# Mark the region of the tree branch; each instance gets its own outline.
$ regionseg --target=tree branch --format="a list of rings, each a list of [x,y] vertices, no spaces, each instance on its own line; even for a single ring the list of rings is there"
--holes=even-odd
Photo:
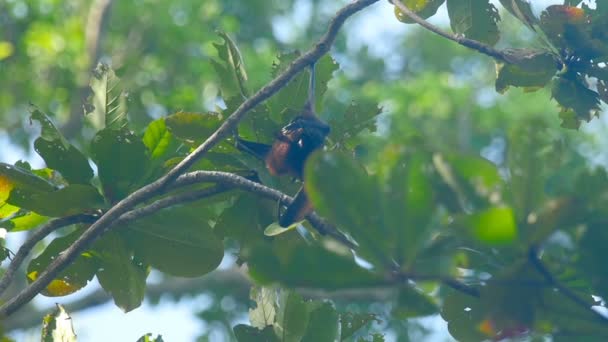
[[[533,265],[538,272],[543,276],[550,286],[554,287],[566,297],[579,306],[593,313],[595,317],[604,323],[608,325],[608,317],[596,311],[592,308],[592,304],[558,281],[540,259],[537,248],[533,246],[529,249],[528,258],[529,262]]]
[[[180,187],[202,182],[213,182],[227,186],[237,188],[277,201],[286,206],[292,203],[293,198],[279,191],[248,179],[228,172],[214,171],[195,171],[183,175],[177,178],[172,186]],[[306,217],[311,224],[320,234],[330,236],[349,248],[356,248],[356,245],[340,232],[335,227],[313,212]]]
[[[412,20],[428,30],[436,34],[466,47],[477,51],[493,58],[501,62],[509,63],[509,57],[501,51],[483,43],[475,40],[469,39],[463,36],[453,34],[443,30],[420,17],[403,4],[402,0],[391,0],[398,9]]]
[[[37,279],[21,292],[0,307],[0,318],[8,316],[29,301],[41,291],[66,267],[92,243],[112,226],[120,216],[133,208],[138,204],[163,192],[167,186],[194,164],[197,160],[233,130],[246,113],[270,97],[277,92],[302,70],[319,59],[328,52],[345,20],[352,15],[379,0],[357,0],[345,6],[339,10],[331,21],[325,35],[316,43],[314,47],[292,62],[287,69],[238,107],[209,138],[164,176],[157,180],[137,190],[113,206],[84,232],[73,244],[60,254],[56,258]]]
[[[80,214],[51,220],[33,232],[20,247],[14,256],[0,280],[0,295],[4,293],[14,278],[16,272],[36,244],[54,231],[60,228],[74,224],[81,223],[89,223],[94,222],[95,218],[93,215]]]

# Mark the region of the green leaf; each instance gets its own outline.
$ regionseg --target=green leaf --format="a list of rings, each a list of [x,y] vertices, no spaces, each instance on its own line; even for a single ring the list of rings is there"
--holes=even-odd
[[[254,327],[242,324],[240,324],[233,327],[234,334],[238,342],[278,342],[279,340],[276,336],[271,326],[269,326],[261,330]]]
[[[73,293],[86,286],[89,281],[93,278],[98,268],[98,265],[90,253],[86,252],[81,254],[52,280],[41,293],[46,296],[54,297],[59,296],[64,296]],[[82,231],[75,231],[65,236],[56,238],[45,248],[45,251],[31,261],[27,268],[27,278],[30,283],[36,280],[57,257],[61,253],[66,249],[73,244],[76,239],[80,237]]]
[[[308,97],[309,73],[304,71],[295,77],[275,95],[268,101],[268,106],[270,110],[272,119],[278,122],[285,123],[301,112]],[[327,84],[332,77],[333,72],[339,68],[339,66],[336,61],[327,54],[316,63],[315,68],[316,75],[315,82],[315,109],[320,112],[323,96],[327,88]],[[278,57],[279,61],[273,65],[273,76],[277,76],[281,72],[285,70],[288,65],[300,55],[298,52],[287,54],[283,54]]]
[[[377,315],[368,313],[357,313],[347,312],[340,315],[340,327],[341,334],[340,341],[345,341],[359,330],[371,322],[374,321],[378,323],[382,323],[381,322]]]
[[[377,117],[382,111],[378,104],[371,102],[352,102],[350,104],[341,116],[336,115],[326,118],[332,128],[330,134],[333,140],[340,141],[344,141],[355,136],[360,132],[366,129],[370,132],[376,132],[376,121]]]
[[[340,323],[339,325],[339,316],[333,304],[329,302],[322,302],[320,306],[314,309],[310,313],[310,317],[306,331],[306,332],[301,341],[304,342],[338,341]]]
[[[93,158],[98,167],[99,177],[103,186],[104,195],[112,201],[116,201],[125,197],[137,186],[146,172],[149,161],[146,146],[142,143],[141,139],[126,129],[117,130],[107,129],[100,130],[93,140],[91,147]]]
[[[483,309],[479,299],[459,292],[454,291],[445,297],[442,307],[441,316],[448,324],[448,330],[453,338],[459,341],[481,341],[489,338],[478,329],[480,323],[484,318],[486,314]]]
[[[50,217],[42,216],[34,212],[25,211],[16,214],[8,221],[3,222],[4,227],[12,232],[25,231],[37,227],[50,219],[48,218]]]
[[[502,51],[508,56],[509,63],[497,64],[498,74],[495,84],[496,91],[503,94],[510,86],[523,87],[534,90],[544,87],[556,73],[556,62],[553,56],[547,52],[527,49],[510,49]]]
[[[580,252],[580,259],[578,259],[577,265],[591,281],[595,290],[603,298],[608,298],[608,271],[602,259],[597,257],[604,253],[608,244],[608,232],[605,228],[605,222],[597,221],[588,225],[587,229],[580,242],[579,248]]]
[[[170,115],[165,118],[165,122],[168,130],[177,138],[181,140],[185,140],[189,142],[195,142],[202,141],[207,138],[220,126],[222,119],[221,115],[211,112],[202,114],[198,113],[180,112]]]
[[[381,202],[384,215],[384,224],[387,228],[388,235],[383,238],[394,245],[386,252],[391,252],[397,264],[411,264],[417,253],[424,245],[425,238],[428,238],[429,230],[429,225],[434,207],[434,194],[426,170],[430,169],[430,157],[420,153],[405,153],[402,146],[394,148],[390,146],[385,149],[382,156],[383,162],[378,172],[383,181]]]
[[[404,0],[403,3],[406,7],[415,13],[421,18],[426,19],[432,16],[436,13],[438,9],[446,0]],[[400,21],[406,23],[410,24],[415,22],[406,15],[396,6],[395,6],[394,10],[396,18]]]
[[[2,194],[1,196],[5,196],[12,189],[16,187],[32,191],[47,192],[55,190],[55,187],[49,182],[43,178],[36,175],[30,170],[4,163],[0,163],[0,190]]]
[[[590,89],[577,77],[567,74],[554,80],[552,86],[552,97],[566,110],[570,109],[575,112],[578,120],[590,121],[593,116],[598,114],[600,102],[598,93]]]
[[[235,96],[241,98],[245,98],[249,97],[249,92],[247,88],[247,75],[242,57],[238,48],[235,43],[225,32],[219,31],[218,34],[223,40],[223,44],[213,43],[213,45],[217,51],[220,62],[212,59],[211,62],[215,70],[220,83],[220,87],[222,91],[222,96],[226,99]]]
[[[100,123],[104,122],[106,129],[120,130],[126,129],[128,124],[127,115],[127,94],[120,85],[120,80],[109,66],[100,62],[93,72],[91,77],[90,86],[92,93],[87,100],[88,106],[85,107],[87,113],[92,115],[97,127],[102,127]]]
[[[530,3],[523,0],[499,0],[503,7],[505,7],[510,13],[521,21],[534,31],[537,24],[538,26],[538,18],[534,14],[532,9]]]
[[[503,245],[513,243],[517,237],[517,227],[514,214],[510,207],[503,206],[501,207],[494,207],[469,215],[465,218],[463,223],[467,228],[472,236],[481,242],[490,245]]]
[[[252,325],[257,328],[260,329],[273,325],[275,321],[276,311],[277,293],[276,289],[253,286],[250,291],[250,299],[257,304],[254,308],[249,309],[249,318]]]
[[[76,335],[73,328],[72,319],[63,306],[56,303],[57,309],[53,314],[49,314],[44,317],[42,326],[41,341],[46,342],[77,342]]]
[[[278,224],[278,222],[274,222],[267,226],[264,231],[264,235],[269,236],[274,236],[282,234],[290,231],[296,228],[299,224],[303,222],[304,221],[300,221],[292,224],[288,227],[283,227]]]
[[[164,117],[151,122],[146,128],[142,140],[147,149],[152,160],[159,159],[166,159],[169,153],[173,152],[170,148],[175,142],[171,133],[166,126]]]
[[[30,108],[31,116],[31,120],[35,120],[40,122],[42,129],[41,135],[34,143],[34,147],[37,153],[42,157],[49,168],[59,171],[64,178],[70,183],[83,184],[88,183],[93,176],[93,171],[86,157],[75,147],[68,142],[61,134],[53,124],[49,118],[36,107]]]
[[[425,294],[409,286],[400,288],[397,304],[393,309],[392,315],[399,319],[406,319],[432,315],[438,313],[438,306]]]
[[[81,213],[97,209],[103,207],[104,203],[103,197],[99,194],[96,188],[90,185],[76,184],[72,184],[61,189],[50,192],[39,192],[24,190],[17,188],[12,190],[7,201],[12,204],[25,209],[30,210],[44,216],[57,217]]]
[[[491,45],[495,45],[500,38],[497,23],[500,19],[498,11],[488,0],[447,0],[447,7],[452,29],[455,33],[462,34],[467,38],[479,41]]]
[[[370,176],[353,158],[337,152],[314,153],[306,163],[305,172],[305,188],[314,208],[322,215],[337,223],[341,228],[350,233],[360,246],[359,252],[371,261],[383,264],[392,252],[386,250],[386,240],[377,237],[390,236],[391,231],[384,225],[380,203],[379,193],[374,177]],[[344,199],[348,199],[348,205],[344,205]]]
[[[222,260],[224,253],[222,241],[218,238],[209,225],[210,213],[200,207],[192,205],[161,210],[153,215],[140,219],[128,225],[127,235],[131,246],[134,250],[137,258],[157,269],[171,275],[183,277],[198,277],[215,269]]]
[[[284,342],[300,342],[306,331],[309,318],[309,312],[308,307],[300,295],[293,291],[282,290],[278,302],[278,307],[276,319],[274,326],[275,334]]]
[[[248,261],[250,275],[261,284],[270,284],[274,282],[279,282],[285,285],[295,287],[299,286],[328,289],[355,288],[376,284],[381,281],[380,277],[358,266],[352,258],[336,254],[317,246],[308,247],[304,245],[299,245],[295,247],[290,247],[289,253],[280,258],[264,244],[253,250]]]
[[[134,260],[123,238],[115,232],[108,232],[93,245],[92,252],[99,261],[99,269],[96,274],[100,284],[104,290],[112,296],[116,305],[121,308],[124,312],[128,312],[140,306],[145,294],[147,271],[146,267]]]

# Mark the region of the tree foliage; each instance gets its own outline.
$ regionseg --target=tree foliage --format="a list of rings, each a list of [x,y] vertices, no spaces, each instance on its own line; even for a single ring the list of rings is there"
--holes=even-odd
[[[16,254],[0,253],[10,263],[0,282],[0,292],[5,291],[32,247],[48,235],[50,239],[23,270],[31,287],[43,286],[33,294],[62,297],[86,287],[94,276],[120,309],[128,312],[141,306],[152,269],[174,277],[200,277],[217,269],[225,255],[234,254],[253,284],[248,300],[249,324],[234,324],[228,334],[237,341],[382,341],[392,333],[413,330],[419,317],[441,316],[453,338],[464,341],[517,338],[565,340],[574,336],[591,341],[604,341],[608,336],[605,300],[608,296],[608,273],[601,260],[608,236],[605,231],[608,176],[604,168],[592,169],[579,151],[585,134],[571,130],[599,115],[601,103],[608,103],[608,6],[598,0],[594,7],[576,0],[547,7],[537,16],[527,1],[501,1],[503,13],[490,1],[393,1],[396,20],[419,24],[445,4],[453,33],[422,23],[443,38],[430,37],[418,30],[409,37],[417,45],[402,54],[420,64],[407,70],[408,79],[363,74],[360,79],[344,77],[337,55],[282,51],[273,56],[275,44],[256,57],[249,43],[240,44],[230,32],[218,31],[205,55],[214,56],[200,61],[201,49],[163,50],[176,37],[193,44],[210,36],[173,27],[159,34],[154,12],[144,8],[129,34],[135,42],[156,33],[159,44],[127,52],[115,48],[120,45],[118,17],[106,40],[116,71],[90,53],[84,62],[62,63],[73,74],[86,74],[89,85],[60,82],[64,93],[79,88],[86,90],[84,123],[71,132],[69,102],[53,88],[24,77],[16,97],[0,96],[0,106],[18,108],[23,95],[36,104],[59,97],[58,116],[30,105],[30,120],[40,127],[32,146],[47,166],[36,170],[28,162],[0,163],[0,224],[10,233],[27,230],[33,234]],[[277,131],[302,109],[307,97],[306,57],[316,62],[316,112],[333,128],[324,148],[307,159],[303,183],[271,176],[264,164],[235,149],[234,133],[260,143],[272,143]],[[0,58],[27,75],[29,65],[53,75],[59,71],[40,60],[56,58],[46,17],[27,27],[15,14],[11,21],[14,37],[0,38]],[[438,51],[427,59],[426,50],[444,44],[450,39],[472,50],[460,53],[463,63],[489,54],[496,63],[495,91],[488,105],[474,97],[487,87],[487,67],[453,70]],[[304,187],[316,212],[294,229],[274,229],[277,207],[282,210],[299,187]],[[493,48],[504,35],[500,16],[511,15],[518,30],[528,29],[541,43],[522,48]],[[366,300],[342,303],[328,294],[360,290],[388,289],[388,295],[380,301],[385,312],[375,312]],[[58,340],[57,333],[74,335],[71,327],[59,327],[67,314],[60,305],[57,314],[44,318],[43,340]],[[224,6],[234,12],[212,15],[213,5],[208,3],[201,15],[230,28],[234,13],[246,13],[242,7]],[[250,22],[255,32],[267,30],[274,5],[250,5],[261,16]],[[207,109],[196,94],[213,78],[219,105]],[[5,299],[0,314],[8,317],[30,301],[17,296]],[[182,59],[191,74],[168,77],[176,66],[167,60]],[[275,95],[248,109],[250,102],[270,88]],[[242,32],[240,41],[274,38]],[[363,9],[376,1],[359,0],[347,5]],[[117,2],[113,11],[134,10],[128,2]],[[189,16],[182,7],[173,18],[177,23]],[[83,47],[71,45],[60,61]],[[89,228],[97,224],[107,224],[98,235]],[[135,75],[138,69],[147,70],[145,81]],[[146,333],[140,341],[163,340]],[[159,105],[167,112],[160,115],[150,108]],[[560,109],[546,105],[549,98],[555,99]],[[78,33],[71,23],[68,19],[65,30]],[[246,107],[245,118],[233,116]],[[340,91],[357,95],[345,100]],[[19,45],[29,46],[27,59]],[[212,309],[199,315],[212,319]],[[131,87],[139,99],[130,101]],[[45,15],[59,16],[60,8]],[[15,13],[16,4],[4,5]],[[291,80],[279,81],[292,71]],[[306,295],[320,290],[321,296]]]

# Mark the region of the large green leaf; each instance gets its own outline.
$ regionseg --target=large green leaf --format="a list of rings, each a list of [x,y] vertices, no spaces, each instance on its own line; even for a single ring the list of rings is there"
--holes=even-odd
[[[86,184],[93,176],[93,171],[86,157],[75,147],[66,140],[57,129],[48,117],[37,108],[32,106],[31,111],[31,119],[40,122],[42,129],[41,135],[34,143],[34,147],[37,152],[44,160],[49,168],[59,171],[66,180],[71,183]]]
[[[7,194],[12,189],[16,187],[22,189],[26,189],[31,191],[46,192],[52,191],[56,189],[52,184],[45,179],[31,172],[32,171],[16,165],[15,166],[4,163],[0,163],[0,191],[3,191],[1,196],[8,197]]]
[[[462,34],[467,38],[483,42],[489,45],[493,45],[497,43],[500,37],[497,23],[500,19],[498,11],[488,0],[447,0],[447,8],[451,26],[453,31],[457,33]]]
[[[394,316],[400,319],[407,319],[417,317],[432,315],[438,313],[438,307],[430,297],[409,286],[405,286],[399,289],[399,295],[397,303],[394,307],[392,313]]]
[[[341,115],[335,114],[328,117],[327,119],[331,127],[331,139],[337,142],[346,141],[351,138],[355,137],[358,133],[367,129],[370,132],[375,132],[377,116],[381,113],[382,110],[377,103],[360,101],[361,102],[352,102]]]
[[[532,9],[530,3],[523,0],[499,0],[503,7],[504,7],[513,15],[533,30],[535,30],[535,26],[538,25],[538,18],[534,14]]]
[[[128,249],[125,241],[118,233],[112,232],[108,232],[94,244],[91,253],[99,260],[99,269],[96,274],[102,288],[112,296],[116,305],[126,312],[128,312],[140,306],[145,294],[146,278],[148,273],[146,267],[134,260],[132,254]]]
[[[341,332],[340,341],[344,341],[346,340],[362,328],[371,322],[375,322],[380,323],[380,319],[377,315],[368,313],[357,313],[347,312],[340,315],[340,330]]]
[[[309,75],[306,70],[292,79],[287,86],[283,87],[279,92],[268,101],[268,106],[270,110],[272,119],[278,122],[285,123],[289,122],[293,117],[301,112],[308,97]],[[327,84],[332,77],[333,72],[339,68],[338,64],[329,55],[325,55],[315,64],[315,94],[316,98],[315,107],[318,112],[320,110],[324,94],[327,88]],[[273,76],[277,75],[281,72],[294,60],[301,54],[295,52],[288,54],[283,54],[279,56],[279,61],[273,65]]]
[[[64,296],[73,293],[86,286],[89,281],[93,278],[98,269],[98,265],[96,261],[90,253],[86,252],[81,254],[52,280],[41,293],[46,296]],[[45,271],[50,263],[57,258],[57,256],[74,243],[75,240],[81,235],[82,231],[79,230],[62,237],[56,238],[50,243],[40,255],[32,259],[27,268],[27,278],[29,282],[35,281],[41,273]]]
[[[216,269],[224,256],[223,243],[213,231],[209,224],[211,214],[199,206],[191,205],[162,210],[152,215],[129,224],[127,235],[131,246],[134,250],[137,258],[157,269],[170,275],[185,277],[197,277]]]
[[[90,84],[92,93],[87,100],[86,112],[91,115],[94,123],[97,127],[104,127],[107,129],[119,130],[126,129],[128,124],[127,115],[127,94],[120,85],[120,80],[109,66],[100,62],[93,72]],[[104,126],[100,125],[103,121]]]
[[[316,308],[315,308],[310,312],[308,325],[306,329],[306,332],[301,341],[304,342],[308,342],[337,341],[339,334],[339,316],[333,304],[329,302],[323,302]]]
[[[315,153],[308,160],[305,171],[305,185],[307,193],[317,211],[339,225],[343,229],[351,234],[360,246],[359,251],[363,256],[371,261],[384,265],[392,252],[386,250],[387,243],[392,245],[391,236],[391,230],[385,226],[380,204],[379,191],[374,177],[369,175],[353,158],[337,152],[330,152],[326,153]],[[344,203],[348,198],[348,204]]]
[[[146,172],[149,161],[146,146],[142,143],[141,139],[127,129],[113,130],[115,129],[103,129],[97,133],[93,140],[91,147],[93,158],[98,167],[99,177],[102,183],[105,196],[114,201],[123,198],[131,192],[139,183]]]
[[[261,245],[252,251],[248,260],[249,270],[252,277],[262,284],[270,284],[278,282],[288,286],[298,286],[329,289],[352,288],[374,285],[381,281],[381,277],[357,265],[352,258],[333,253],[321,247],[301,245],[289,248],[281,257],[276,254],[265,245]]]
[[[588,86],[578,77],[570,74],[566,74],[554,80],[552,86],[552,97],[566,110],[570,109],[574,111],[579,122],[580,120],[589,121],[593,117],[598,114],[600,102],[598,93],[588,88]]]
[[[223,44],[215,43],[213,45],[217,51],[220,61],[212,59],[210,60],[216,72],[220,85],[223,96],[225,100],[235,96],[242,99],[249,97],[249,91],[247,87],[247,75],[241,54],[235,42],[224,32],[219,31],[218,34],[223,40]]]
[[[165,122],[169,132],[179,139],[194,143],[202,141],[207,138],[218,128],[221,123],[222,117],[216,113],[199,113],[179,112],[165,117]]]
[[[545,86],[556,73],[555,62],[554,56],[545,51],[532,50],[528,49],[511,49],[502,51],[509,57],[509,63],[497,64],[498,73],[495,85],[496,91],[503,93],[511,86],[520,87],[524,87],[528,89],[535,90]]]
[[[306,331],[310,314],[307,303],[305,303],[301,296],[294,291],[282,290],[278,300],[278,307],[276,319],[274,326],[275,334],[284,342],[300,342]]]
[[[271,326],[267,327],[262,330],[258,329],[254,327],[242,324],[240,324],[233,327],[233,331],[238,342],[278,342],[280,341],[275,334]]]
[[[603,255],[608,245],[608,233],[605,220],[597,222],[592,222],[588,227],[580,242],[579,248],[580,252],[580,257],[577,263],[580,270],[584,273],[586,277],[590,279],[597,294],[604,298],[608,298],[608,270],[605,266],[605,263],[598,256]]]
[[[13,189],[7,201],[14,205],[34,212],[43,216],[58,217],[80,213],[102,208],[104,205],[104,200],[96,188],[90,185],[76,184],[71,184],[61,189],[49,192],[40,192],[17,188]]]

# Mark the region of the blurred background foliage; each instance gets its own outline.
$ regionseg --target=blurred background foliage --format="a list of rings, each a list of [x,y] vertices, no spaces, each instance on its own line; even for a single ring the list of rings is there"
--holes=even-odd
[[[315,0],[254,0],[250,1],[188,0],[81,1],[73,0],[5,0],[0,2],[0,129],[1,139],[0,160],[29,155],[34,130],[27,119],[29,103],[33,103],[52,116],[65,135],[84,149],[93,132],[84,119],[83,105],[92,71],[98,60],[110,64],[128,90],[129,111],[132,127],[140,131],[152,120],[178,111],[201,112],[226,107],[219,99],[219,83],[210,61],[217,56],[212,43],[221,42],[216,30],[225,31],[237,42],[246,64],[251,88],[257,89],[270,79],[272,66],[280,52],[306,49],[325,29],[327,21],[344,1],[326,2]],[[548,146],[560,152],[560,173],[567,174],[584,166],[608,166],[608,140],[603,119],[594,119],[577,131],[561,129],[557,108],[545,90],[529,94],[515,88],[500,96],[494,91],[495,65],[490,59],[418,28],[382,24],[387,21],[396,22],[390,5],[383,3],[348,22],[331,55],[342,65],[329,85],[322,115],[327,118],[344,111],[352,101],[382,105],[383,111],[378,120],[378,133],[365,135],[366,148],[358,151],[373,169],[375,156],[388,143],[409,143],[412,136],[418,136],[434,149],[482,155],[504,169],[510,148],[523,140],[525,129],[540,129],[546,134]],[[204,298],[204,310],[194,313],[202,322],[200,341],[229,339],[236,323],[246,321],[249,298],[245,279],[225,268],[186,285],[168,276],[156,274],[158,281],[148,289],[147,301],[157,304],[161,298],[188,301]],[[447,334],[434,332],[440,325],[423,320],[399,321],[384,319],[373,324],[369,330],[383,332],[399,341],[418,341],[431,336],[448,340]],[[386,302],[387,294],[379,291],[368,298],[357,296],[334,299],[339,310],[373,312],[382,317],[391,311],[392,304]],[[528,30],[505,14],[500,24],[502,34],[499,46],[535,45]],[[85,310],[110,299],[96,292],[75,297],[71,310]],[[33,305],[8,325],[20,330],[38,325],[37,307]],[[562,184],[556,174],[553,188],[544,190],[558,192]],[[536,120],[543,122],[540,126],[529,125]]]

